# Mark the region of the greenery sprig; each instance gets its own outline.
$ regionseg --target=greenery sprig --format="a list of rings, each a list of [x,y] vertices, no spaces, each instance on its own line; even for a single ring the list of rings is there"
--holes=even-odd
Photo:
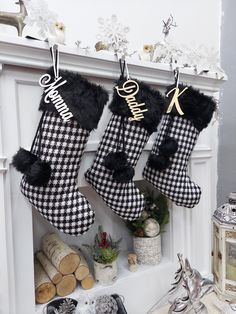
[[[85,244],[82,246],[85,246],[88,250],[92,256],[94,260],[95,261],[99,263],[106,264],[111,263],[116,260],[120,252],[119,247],[121,240],[120,238],[118,241],[114,241],[108,233],[103,231],[102,225],[98,227],[98,232],[95,236],[93,245],[89,245]]]

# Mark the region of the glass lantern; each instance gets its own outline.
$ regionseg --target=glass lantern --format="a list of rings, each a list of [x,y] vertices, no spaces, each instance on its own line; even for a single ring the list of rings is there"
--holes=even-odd
[[[229,202],[221,206],[214,212],[213,219],[213,272],[215,283],[215,288],[217,293],[221,299],[227,300],[231,300],[236,298],[236,192],[234,192],[229,194]]]

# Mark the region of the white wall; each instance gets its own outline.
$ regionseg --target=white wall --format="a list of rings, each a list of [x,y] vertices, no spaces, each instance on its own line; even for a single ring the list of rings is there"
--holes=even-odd
[[[235,53],[236,45],[235,36],[236,22],[235,18],[236,2],[233,0],[222,0],[222,11],[223,9],[222,28],[221,53],[221,59],[222,65],[228,76],[228,81],[223,85],[224,90],[220,100],[220,110],[221,116],[219,132],[219,144],[218,167],[218,204],[219,206],[228,201],[228,194],[236,190],[236,169],[235,165],[236,153],[235,139],[236,129],[236,111],[235,107],[236,89],[235,90],[236,82],[236,70]]]
[[[97,18],[102,17],[106,18],[116,13],[121,23],[130,27],[130,32],[128,36],[130,43],[129,47],[132,50],[140,49],[144,43],[152,43],[162,39],[162,20],[167,18],[171,12],[179,26],[171,32],[173,39],[178,42],[190,45],[197,45],[202,44],[208,47],[219,47],[220,35],[220,24],[221,0],[170,0],[166,1],[156,0],[141,0],[137,1],[133,0],[118,0],[120,1],[102,0],[97,1],[91,0],[70,0],[64,1],[60,0],[47,0],[50,9],[58,14],[58,19],[64,22],[67,28],[67,43],[73,45],[76,40],[82,40],[83,45],[93,47],[97,40],[98,27]],[[0,10],[18,10],[14,0],[1,0],[0,5]],[[16,35],[16,30],[8,26],[0,26],[0,33],[6,33],[12,35]],[[25,34],[28,32],[26,28]]]

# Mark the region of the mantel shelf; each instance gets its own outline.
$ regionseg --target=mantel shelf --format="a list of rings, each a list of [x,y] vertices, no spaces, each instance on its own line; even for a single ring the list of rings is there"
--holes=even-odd
[[[83,75],[113,79],[117,78],[119,74],[119,66],[115,56],[108,52],[99,52],[86,54],[84,50],[79,48],[60,45],[60,68],[79,72]],[[17,37],[10,38],[5,36],[0,36],[0,64],[5,65],[10,65],[33,68],[40,69],[45,69],[51,66],[51,60],[47,42],[40,41]],[[133,58],[127,58],[131,75],[145,82],[156,85],[165,86],[173,83],[173,73],[168,64],[164,64],[140,61]],[[193,85],[199,89],[211,92],[217,92],[219,89],[223,81],[228,78],[217,79],[215,73],[210,73],[202,75],[196,75],[192,69],[186,68],[181,70],[181,79],[184,83]]]
[[[170,285],[172,273],[174,272],[176,266],[172,261],[165,257],[162,257],[162,260],[160,264],[154,266],[142,265],[138,265],[138,269],[137,272],[133,273],[128,270],[127,257],[127,252],[123,252],[119,258],[118,263],[118,278],[116,282],[112,285],[108,286],[103,286],[96,283],[92,289],[88,290],[83,290],[78,282],[77,287],[74,292],[66,297],[77,299],[82,295],[86,296],[91,299],[93,299],[98,296],[108,294],[117,293],[122,296],[125,294],[122,290],[122,283],[128,286],[129,291],[131,291],[133,286],[138,282],[139,282],[140,289],[143,289],[148,277],[151,276],[159,279],[162,273],[166,273],[166,279],[169,285]],[[46,305],[44,303],[43,305],[37,304],[35,310],[35,314],[42,314],[44,309]],[[150,304],[150,306],[145,310],[150,310],[150,307],[154,304]],[[60,297],[56,296],[55,299]]]

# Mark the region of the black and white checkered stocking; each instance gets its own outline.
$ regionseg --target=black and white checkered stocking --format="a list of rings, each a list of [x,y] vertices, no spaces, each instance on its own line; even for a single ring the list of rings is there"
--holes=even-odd
[[[194,207],[200,201],[201,193],[201,188],[191,180],[187,173],[188,163],[191,154],[198,138],[199,134],[203,128],[207,127],[212,117],[213,113],[216,108],[216,105],[213,99],[201,93],[192,87],[188,88],[179,99],[184,115],[180,116],[176,110],[163,116],[161,126],[147,163],[143,172],[143,177],[162,193],[178,205],[190,208]],[[179,90],[183,90],[185,86],[181,85]],[[173,86],[168,88],[167,92],[173,88]]]
[[[114,180],[112,176],[112,170],[107,169],[104,165],[104,159],[109,153],[114,151],[117,144],[116,140],[120,131],[122,116],[113,115],[110,120],[97,151],[96,157],[90,169],[84,174],[87,181],[103,199],[108,206],[118,215],[125,220],[134,220],[138,218],[144,206],[144,198],[137,187],[132,180],[126,183],[119,183]],[[149,137],[149,135],[147,131],[134,123],[130,122],[125,118],[126,127],[124,136],[127,140],[126,148],[126,152],[128,156],[128,160],[131,166],[134,168],[146,143]]]
[[[108,94],[104,89],[90,82],[76,73],[65,71],[60,71],[60,77],[67,82],[58,87],[56,92],[54,90],[50,98],[55,100],[60,95],[59,101],[63,102],[62,106],[67,106],[73,115],[70,119],[63,120],[61,113],[57,111],[52,100],[46,103],[44,95],[41,100],[40,108],[43,112],[38,128],[37,132],[30,151],[21,148],[13,158],[13,164],[17,170],[24,174],[21,183],[21,191],[33,206],[45,218],[55,227],[62,232],[75,236],[85,233],[94,222],[94,212],[86,198],[80,193],[77,185],[78,173],[81,159],[84,152],[89,135],[92,130],[96,128],[102,114],[104,106],[108,99]],[[52,68],[48,72],[51,78],[50,83],[55,83]]]
[[[139,217],[144,207],[144,197],[140,191],[132,180],[132,172],[136,165],[144,147],[148,140],[151,133],[155,131],[161,118],[164,107],[164,100],[158,91],[152,89],[144,83],[139,82],[140,92],[136,97],[137,103],[144,103],[148,111],[144,114],[144,118],[140,121],[129,121],[130,111],[127,104],[124,100],[117,96],[114,90],[113,99],[109,107],[113,114],[106,128],[105,132],[98,148],[96,156],[92,165],[85,174],[85,178],[102,198],[107,205],[118,215],[125,220],[134,220]],[[127,167],[125,173],[129,179],[115,175],[119,173],[120,161],[123,163],[123,158],[117,157],[117,153],[127,157],[127,164],[123,167]],[[105,161],[108,155],[116,156],[117,158],[114,166],[115,170],[109,169]],[[117,85],[121,86],[124,81],[120,80]]]
[[[178,205],[192,208],[199,202],[201,195],[201,190],[199,186],[193,182],[191,180],[187,173],[188,160],[197,140],[199,133],[194,127],[189,120],[184,119],[178,116],[175,116],[172,123],[172,127],[169,133],[169,137],[176,139],[178,142],[178,150],[173,157],[171,157],[171,165],[166,169],[159,171],[146,165],[143,172],[143,177],[157,188],[160,192],[164,194]],[[169,115],[164,115],[162,122],[161,127],[156,140],[153,146],[151,153],[156,155],[159,153],[158,148],[165,136],[169,121],[172,117]]]
[[[21,191],[35,208],[55,227],[61,231],[73,235],[81,234],[87,231],[94,221],[94,212],[86,199],[79,191],[77,184],[79,166],[89,135],[89,131],[81,128],[76,120],[71,120],[67,122],[63,122],[61,118],[52,112],[46,112],[43,119],[41,127],[41,150],[40,159],[49,163],[51,168],[51,174],[50,179],[46,186],[34,186],[28,183],[24,174],[21,183]],[[31,152],[37,154],[39,139],[39,132]]]

